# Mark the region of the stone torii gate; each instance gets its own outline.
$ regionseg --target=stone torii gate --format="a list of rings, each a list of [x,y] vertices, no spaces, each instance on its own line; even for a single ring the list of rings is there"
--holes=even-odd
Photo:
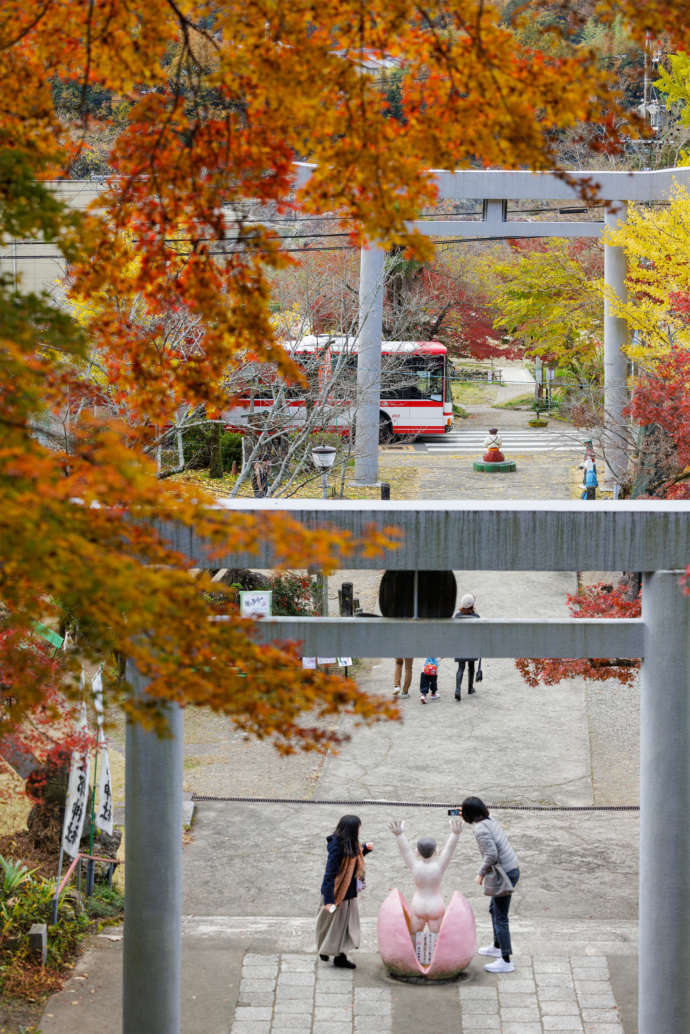
[[[554,174],[496,170],[434,171],[440,200],[474,199],[483,202],[482,220],[444,218],[414,221],[411,227],[433,238],[507,239],[553,237],[600,237],[605,226],[613,228],[625,221],[627,202],[667,201],[674,183],[690,186],[690,168],[677,168],[648,172],[568,172],[572,182],[591,181],[598,185],[598,197],[608,205],[603,220],[577,221],[508,220],[506,210],[508,200],[556,201],[579,202],[576,189]],[[378,453],[383,289],[385,252],[374,243],[361,251],[360,276],[358,358],[358,404],[356,421],[355,480],[365,485],[378,482]],[[609,430],[605,460],[612,481],[618,483],[625,472],[625,448],[616,429],[623,424],[622,412],[627,402],[626,379],[627,359],[621,349],[627,338],[626,321],[614,315],[605,301],[604,340],[604,398],[605,426]],[[625,298],[625,258],[622,249],[605,245],[604,281],[620,297]],[[301,165],[297,183],[305,183],[312,166]]]
[[[675,182],[690,189],[690,168],[672,168],[647,172],[576,171],[566,173],[573,185],[585,180],[598,185],[598,197],[608,205],[603,219],[587,221],[507,219],[507,202],[512,200],[559,201],[582,206],[577,189],[553,173],[498,170],[433,171],[440,200],[481,200],[484,214],[480,220],[445,218],[413,221],[410,226],[431,237],[481,240],[552,237],[600,237],[605,225],[613,227],[625,220],[627,202],[667,201]],[[378,454],[383,288],[385,252],[373,242],[361,250],[359,309],[357,410],[356,418],[355,481],[370,485],[378,481]],[[618,481],[625,469],[625,450],[614,429],[622,424],[622,412],[626,403],[626,358],[620,349],[628,337],[625,321],[614,316],[605,303],[604,350],[604,418],[609,432],[605,459],[611,480]],[[17,276],[17,260],[21,260],[28,289],[51,288],[62,258],[52,243],[11,242],[0,248],[0,271]],[[97,198],[102,186],[84,181],[55,181],[50,185],[58,197],[78,208]],[[605,245],[605,281],[620,298],[625,296],[625,258],[621,249]],[[294,184],[298,188],[305,185],[315,165],[296,162]],[[19,243],[28,253],[16,253]]]
[[[402,546],[374,559],[360,554],[346,559],[347,568],[406,570],[639,570],[644,572],[642,619],[590,619],[453,622],[370,618],[273,618],[256,625],[256,636],[264,642],[301,638],[305,654],[376,656],[423,655],[504,657],[641,657],[641,811],[639,907],[639,1034],[688,1034],[690,1023],[690,841],[687,830],[690,811],[690,596],[681,593],[680,576],[690,556],[690,509],[686,503],[653,501],[540,503],[537,510],[528,502],[447,502],[441,511],[433,500],[397,503],[266,499],[229,501],[227,512],[283,512],[313,529],[329,524],[360,537],[371,522],[381,530],[394,524],[403,531]],[[180,1034],[179,982],[181,942],[181,841],[183,768],[182,711],[170,704],[167,713],[170,737],[163,740],[137,726],[128,725],[126,752],[126,892],[123,1031],[127,1034]],[[161,524],[158,529],[176,550],[188,556],[196,567],[211,567],[207,545],[189,529]],[[234,554],[214,559],[213,566],[271,568],[275,560],[265,544],[258,555]],[[128,674],[137,692],[145,692],[145,684],[134,670]]]

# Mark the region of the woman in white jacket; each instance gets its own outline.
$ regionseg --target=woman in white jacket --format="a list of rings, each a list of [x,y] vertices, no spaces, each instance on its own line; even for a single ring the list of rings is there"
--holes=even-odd
[[[491,818],[487,806],[477,797],[467,797],[461,805],[462,819],[472,827],[483,860],[475,880],[481,886],[486,876],[496,863],[500,864],[514,888],[520,876],[517,856],[501,826],[496,820]],[[484,966],[487,971],[493,973],[512,973],[515,967],[511,959],[512,950],[508,917],[512,893],[505,893],[500,896],[492,896],[489,908],[494,934],[493,944],[479,949],[479,954],[493,957],[495,961]]]

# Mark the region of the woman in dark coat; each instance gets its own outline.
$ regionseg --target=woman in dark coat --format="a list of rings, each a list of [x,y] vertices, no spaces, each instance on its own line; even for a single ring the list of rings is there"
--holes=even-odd
[[[360,937],[360,924],[357,897],[358,891],[364,887],[365,871],[363,857],[373,849],[372,842],[360,846],[359,839],[361,820],[356,815],[345,815],[340,820],[334,832],[327,837],[327,861],[321,888],[321,906],[317,917],[316,932],[317,950],[321,959],[327,962],[332,955],[334,967],[356,969],[355,963],[347,958],[346,951],[359,947]]]
[[[479,658],[460,658],[456,657],[455,660],[458,664],[458,669],[456,673],[456,681],[455,700],[461,701],[461,688],[466,664],[468,669],[468,694],[474,694],[475,666]],[[465,619],[480,618],[475,609],[475,598],[473,594],[469,593],[462,597],[459,611],[455,615],[455,619]]]

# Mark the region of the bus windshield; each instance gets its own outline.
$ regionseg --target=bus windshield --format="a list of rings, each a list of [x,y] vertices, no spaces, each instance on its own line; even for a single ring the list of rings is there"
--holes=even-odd
[[[422,400],[443,402],[445,357],[441,355],[412,355],[403,353],[388,354],[384,353],[382,357],[381,378],[381,399],[390,400]],[[331,368],[331,375],[334,379],[332,393],[334,397],[345,398],[354,397],[357,378],[357,357],[354,352],[345,356],[332,357]]]
[[[417,399],[443,402],[444,392],[444,355],[383,355],[382,362],[381,398],[389,400]]]

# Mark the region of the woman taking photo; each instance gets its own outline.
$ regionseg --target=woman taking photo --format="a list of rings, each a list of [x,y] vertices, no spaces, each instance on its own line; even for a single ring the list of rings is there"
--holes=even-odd
[[[317,950],[322,961],[328,961],[332,955],[334,967],[354,969],[356,964],[347,958],[346,951],[359,947],[360,937],[360,924],[357,897],[358,891],[364,888],[365,870],[363,856],[373,849],[372,842],[360,846],[359,837],[361,822],[357,815],[345,815],[339,821],[334,832],[327,837],[327,861],[321,888],[321,907],[317,917],[316,932]]]
[[[496,888],[499,892],[491,898],[489,909],[492,921],[494,936],[493,945],[479,948],[479,954],[496,958],[493,963],[486,964],[484,968],[490,973],[507,973],[515,971],[511,958],[512,950],[508,917],[512,892],[519,879],[518,859],[500,824],[490,817],[488,807],[477,797],[467,797],[461,805],[462,819],[472,827],[483,860],[475,880],[480,886],[496,864],[502,867],[509,881],[508,885]]]

